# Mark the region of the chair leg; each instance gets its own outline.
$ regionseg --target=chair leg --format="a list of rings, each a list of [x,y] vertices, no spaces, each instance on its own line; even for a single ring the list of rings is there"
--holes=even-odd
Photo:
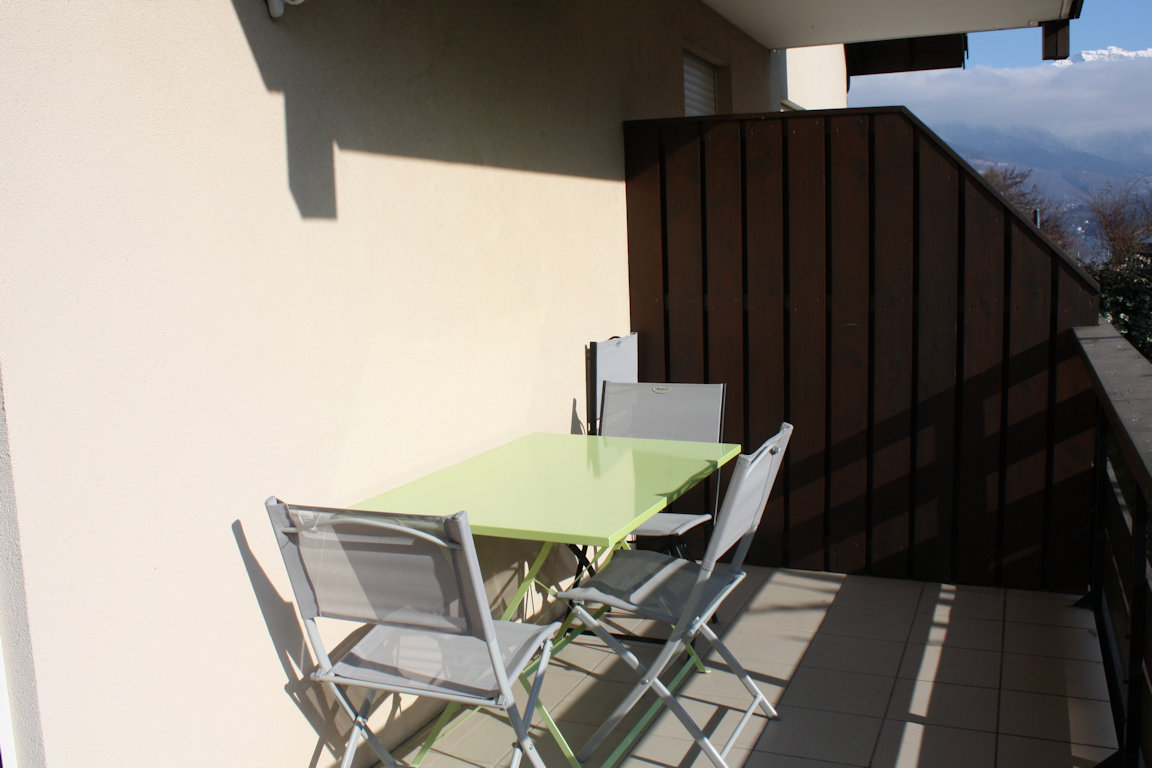
[[[581,749],[577,756],[578,761],[584,762],[635,706],[647,691],[657,685],[663,688],[658,678],[673,658],[687,645],[682,633],[675,631],[665,644],[657,658],[649,667],[645,667],[633,653],[628,650],[580,605],[573,603],[573,609],[582,622],[587,626],[619,656],[641,676],[641,681],[637,683],[607,718],[585,745]]]
[[[527,755],[529,762],[536,768],[546,768],[533,742],[529,731],[527,718],[522,718],[516,705],[512,704],[505,711],[516,735],[517,741],[512,760],[511,768],[517,768],[521,760],[522,755]],[[527,710],[530,717],[531,710]]]
[[[345,692],[338,686],[330,681],[324,681],[352,720],[352,726],[341,763],[341,768],[348,768],[351,764],[361,740],[365,740],[387,768],[399,768],[395,759],[374,734],[368,726],[367,719],[376,696],[376,691],[370,691],[357,712]]]
[[[771,718],[778,719],[780,715],[736,658],[710,627],[706,623],[701,625],[700,632],[712,647],[718,651],[729,667],[738,677],[748,691],[757,701],[766,715]]]
[[[539,659],[523,717],[514,702],[511,691],[506,692],[511,703],[506,712],[517,738],[517,744],[512,757],[511,768],[518,768],[522,755],[526,754],[534,768],[546,768],[532,740],[529,730],[532,716],[536,706],[552,651],[552,642],[549,638],[542,644]]]
[[[700,749],[713,763],[718,768],[729,768],[726,762],[720,753],[668,688],[656,678],[651,686],[653,690],[684,726]]]
[[[353,724],[341,763],[341,768],[351,768],[353,760],[363,734],[364,727],[358,718]]]

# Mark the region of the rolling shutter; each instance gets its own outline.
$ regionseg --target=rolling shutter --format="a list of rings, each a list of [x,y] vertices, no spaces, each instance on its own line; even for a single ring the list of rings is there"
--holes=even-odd
[[[686,116],[714,115],[718,113],[716,68],[714,64],[685,50],[684,57],[684,100]]]

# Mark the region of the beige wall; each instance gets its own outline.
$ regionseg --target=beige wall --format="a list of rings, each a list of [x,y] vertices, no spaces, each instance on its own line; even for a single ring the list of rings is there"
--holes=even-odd
[[[261,502],[269,494],[304,503],[344,505],[530,430],[568,431],[571,399],[583,399],[583,343],[629,330],[621,120],[681,114],[681,50],[689,44],[731,65],[735,111],[774,110],[782,94],[770,87],[769,54],[693,0],[577,3],[309,1],[273,23],[258,0],[188,3],[42,1],[0,4],[0,359],[12,476],[0,485],[0,624],[20,768],[43,765],[308,765],[320,751],[307,684],[300,682],[301,636]]]
[[[847,79],[843,44],[792,48],[780,51],[774,60],[778,74],[782,70],[786,78],[785,98],[804,109],[837,109],[847,107]],[[780,66],[782,57],[785,65]]]

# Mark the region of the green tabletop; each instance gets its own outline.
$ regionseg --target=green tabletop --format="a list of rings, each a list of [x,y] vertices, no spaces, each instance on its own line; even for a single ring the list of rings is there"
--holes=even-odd
[[[636,527],[738,454],[739,444],[709,443],[537,433],[531,434],[354,505],[356,509],[442,516],[466,510],[473,533],[481,535],[603,547],[614,546]]]

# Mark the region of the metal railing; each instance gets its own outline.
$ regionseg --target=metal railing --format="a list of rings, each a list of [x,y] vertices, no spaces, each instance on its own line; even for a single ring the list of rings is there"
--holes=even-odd
[[[1152,582],[1148,556],[1148,511],[1152,490],[1152,363],[1140,355],[1110,324],[1074,329],[1097,395],[1096,492],[1091,587],[1120,750],[1117,756],[1119,766],[1140,766],[1145,755],[1152,755],[1152,715],[1149,659],[1152,654],[1149,634]]]

